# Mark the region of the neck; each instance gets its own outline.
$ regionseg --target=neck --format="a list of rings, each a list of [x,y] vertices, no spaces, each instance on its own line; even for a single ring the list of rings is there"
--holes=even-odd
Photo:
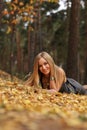
[[[48,75],[43,75],[44,78],[49,78],[50,77],[49,73]]]

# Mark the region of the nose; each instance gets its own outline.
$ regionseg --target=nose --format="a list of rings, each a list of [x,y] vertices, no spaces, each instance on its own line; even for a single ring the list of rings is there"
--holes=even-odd
[[[44,65],[43,64],[42,69],[46,69],[46,66]]]

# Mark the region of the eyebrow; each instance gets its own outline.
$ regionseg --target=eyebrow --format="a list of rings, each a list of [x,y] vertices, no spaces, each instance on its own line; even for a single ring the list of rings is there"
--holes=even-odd
[[[48,64],[47,60],[46,62],[45,60],[43,64]],[[38,67],[42,66],[42,64],[37,64],[40,66]]]

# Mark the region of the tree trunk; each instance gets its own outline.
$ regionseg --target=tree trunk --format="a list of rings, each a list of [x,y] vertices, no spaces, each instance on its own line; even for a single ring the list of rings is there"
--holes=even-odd
[[[20,40],[20,34],[18,29],[16,29],[16,37],[17,49],[17,72],[20,73],[22,72],[22,51],[21,47],[20,43],[21,45]]]
[[[1,23],[2,13],[1,13],[4,7],[4,3],[3,0],[0,0],[0,25],[1,27]]]
[[[30,30],[30,29],[29,27],[28,34],[28,71],[31,72],[32,72],[33,67],[33,63],[35,52],[35,42],[36,44],[35,39],[35,32]]]
[[[85,48],[84,52],[85,62],[84,66],[85,64],[85,68],[84,71],[85,69],[84,74],[84,83],[87,84],[87,0],[85,0]]]
[[[69,21],[70,13],[69,0],[66,1],[67,8],[66,12],[67,10],[67,14],[66,25],[65,31],[66,33],[66,38],[65,36],[66,39],[65,40],[66,44],[68,41],[68,37],[69,25]]]
[[[72,0],[71,9],[70,20],[69,29],[69,33],[68,48],[67,63],[66,73],[68,77],[71,77],[77,80],[78,80],[78,50],[79,36],[79,14],[80,0]]]
[[[11,80],[13,80],[13,73],[14,63],[13,58],[14,60],[14,55],[13,51],[14,47],[13,44],[14,46],[14,31],[15,27],[13,27],[12,30],[10,40],[11,38],[10,49],[10,70],[11,76]]]
[[[32,64],[33,65],[35,55],[42,50],[42,46],[41,35],[41,16],[40,7],[40,3],[41,2],[37,1],[34,6],[34,11],[36,14],[36,15],[34,19],[33,28],[33,32],[32,29],[31,31],[29,27],[28,34],[28,62],[29,72],[31,72],[33,68]]]

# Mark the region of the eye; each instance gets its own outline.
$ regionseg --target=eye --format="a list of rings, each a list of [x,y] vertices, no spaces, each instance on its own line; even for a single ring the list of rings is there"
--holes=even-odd
[[[47,65],[49,63],[45,62],[44,65]]]

